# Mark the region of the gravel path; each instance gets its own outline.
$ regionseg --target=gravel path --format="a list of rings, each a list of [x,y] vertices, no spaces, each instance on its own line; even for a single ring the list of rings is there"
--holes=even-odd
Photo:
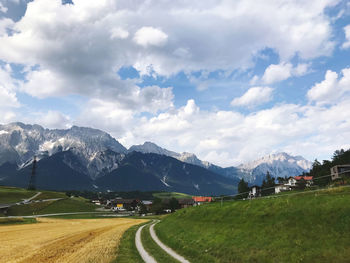
[[[157,261],[149,254],[148,253],[144,248],[141,241],[141,233],[142,229],[147,225],[142,225],[137,231],[135,237],[135,243],[138,251],[140,255],[144,261],[146,263],[157,263]]]
[[[171,256],[177,260],[182,263],[190,263],[190,262],[180,255],[178,254],[170,248],[160,241],[156,234],[154,230],[154,225],[161,221],[156,221],[158,222],[153,223],[150,228],[150,232],[151,236],[153,239],[158,245],[160,247],[167,253]]]

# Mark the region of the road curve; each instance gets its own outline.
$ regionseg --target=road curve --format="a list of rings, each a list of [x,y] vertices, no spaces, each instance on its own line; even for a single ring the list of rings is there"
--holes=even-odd
[[[135,237],[135,241],[136,247],[140,255],[144,261],[146,263],[157,263],[157,261],[149,254],[148,253],[144,248],[141,241],[141,233],[142,229],[147,225],[142,225],[137,231]]]
[[[151,236],[153,239],[157,244],[160,247],[167,253],[171,256],[177,260],[182,263],[190,263],[190,262],[180,255],[178,254],[170,248],[160,241],[156,234],[154,230],[154,225],[161,221],[158,221],[154,223],[150,226],[150,232]]]

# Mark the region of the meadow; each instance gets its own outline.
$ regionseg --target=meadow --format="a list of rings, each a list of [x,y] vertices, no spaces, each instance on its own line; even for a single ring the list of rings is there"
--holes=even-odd
[[[173,214],[166,217],[155,227],[157,234],[162,241],[184,256],[193,263],[198,262],[349,262],[350,254],[350,188],[346,187],[335,188],[316,192],[307,192],[289,196],[285,195],[278,198],[267,198],[248,201],[230,201],[199,206],[180,210]]]

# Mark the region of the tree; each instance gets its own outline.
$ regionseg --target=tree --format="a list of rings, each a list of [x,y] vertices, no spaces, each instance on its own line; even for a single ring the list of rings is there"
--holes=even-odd
[[[171,212],[175,212],[175,210],[180,208],[181,207],[178,200],[177,199],[173,197],[173,198],[170,199],[169,204],[169,209],[171,209]]]
[[[250,189],[248,185],[248,182],[244,182],[246,181],[242,178],[239,183],[238,186],[238,193],[241,195],[238,195],[238,199],[244,198],[248,198],[247,197],[249,193],[248,193]]]
[[[262,183],[262,187],[261,192],[263,196],[265,196],[273,194],[275,192],[274,188],[275,184],[275,178],[270,175],[269,171],[267,171],[266,177],[264,179]]]
[[[159,198],[154,198],[151,211],[156,214],[160,214],[163,213],[163,208],[164,210],[162,200]]]

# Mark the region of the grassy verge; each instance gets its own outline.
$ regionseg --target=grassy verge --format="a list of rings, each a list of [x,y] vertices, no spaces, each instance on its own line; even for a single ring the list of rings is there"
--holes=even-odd
[[[35,218],[0,218],[0,227],[1,225],[18,224],[26,224],[35,223],[37,222]]]
[[[155,258],[157,262],[177,263],[179,262],[170,256],[155,243],[152,238],[149,231],[150,225],[147,226],[143,228],[141,236],[142,243],[147,252]]]
[[[249,201],[224,202],[223,206],[219,203],[185,209],[179,211],[174,214],[164,218],[156,227],[157,233],[160,239],[184,256],[193,263],[198,262],[349,262],[350,254],[350,189],[345,187],[313,192],[307,192],[303,194],[269,199],[260,199]]]
[[[147,223],[142,223],[144,224],[137,225],[130,228],[123,234],[120,244],[119,243],[117,258],[112,262],[117,263],[143,263],[143,261],[138,252],[135,243],[135,236],[137,229],[141,226]]]

